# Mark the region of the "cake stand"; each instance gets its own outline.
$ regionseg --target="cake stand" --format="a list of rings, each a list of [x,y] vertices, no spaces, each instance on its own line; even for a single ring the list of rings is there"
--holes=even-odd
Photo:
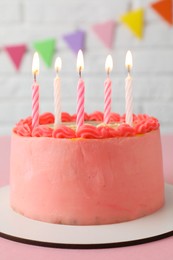
[[[79,248],[83,249],[96,248],[103,248],[127,246],[150,242],[164,238],[173,235],[173,186],[166,184],[165,187],[165,205],[159,210],[157,212],[145,217],[136,220],[115,224],[91,226],[77,226],[53,224],[32,220],[14,212],[9,205],[9,185],[0,189],[0,236],[7,239],[23,243],[48,247],[69,248]]]

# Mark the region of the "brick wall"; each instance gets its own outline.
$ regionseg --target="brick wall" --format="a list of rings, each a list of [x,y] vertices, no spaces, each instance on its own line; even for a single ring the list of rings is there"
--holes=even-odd
[[[50,37],[57,38],[57,47],[55,56],[61,56],[63,63],[63,68],[61,73],[62,85],[62,110],[73,113],[76,111],[76,87],[78,77],[76,71],[76,57],[67,46],[63,40],[62,35],[73,31],[78,28],[85,30],[86,35],[85,70],[83,74],[86,85],[86,98],[85,107],[87,112],[91,112],[97,110],[103,110],[103,83],[105,79],[104,65],[107,54],[111,53],[114,61],[114,68],[111,76],[113,83],[113,98],[112,110],[120,113],[124,113],[125,102],[124,97],[124,80],[126,76],[126,72],[124,66],[125,54],[128,49],[132,50],[134,63],[133,76],[134,113],[147,113],[160,118],[162,133],[168,133],[173,132],[173,29],[160,19],[149,7],[149,3],[154,2],[148,0],[144,1],[116,0],[90,0],[86,1],[82,0],[12,0],[0,0],[0,48],[7,44],[22,43],[27,43],[28,50],[24,58],[20,71],[16,72],[12,64],[7,55],[4,51],[0,50],[0,134],[10,134],[11,129],[16,122],[20,119],[31,114],[31,90],[32,78],[31,69],[32,59],[34,51],[32,45],[33,41],[41,40]],[[117,21],[122,14],[128,10],[130,3],[133,8],[143,6],[145,9],[145,28],[144,37],[141,41],[135,38],[122,24],[118,24],[115,35],[114,47],[112,51],[107,50],[91,30],[91,26],[96,23],[106,21],[111,18]],[[53,112],[53,79],[55,75],[53,66],[49,70],[41,60],[39,82],[41,89],[41,112],[49,111]]]

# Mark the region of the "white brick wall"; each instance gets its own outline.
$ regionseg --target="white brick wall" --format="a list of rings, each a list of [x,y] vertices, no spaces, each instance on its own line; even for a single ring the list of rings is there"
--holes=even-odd
[[[57,48],[55,56],[60,55],[63,61],[63,68],[61,73],[62,85],[62,105],[63,111],[74,113],[76,109],[76,87],[78,77],[76,71],[76,57],[67,46],[62,37],[63,34],[69,33],[78,28],[86,31],[85,70],[83,74],[86,85],[86,112],[90,112],[96,110],[103,110],[103,83],[105,79],[104,63],[107,55],[110,51],[106,49],[91,30],[91,26],[96,23],[106,21],[110,19],[117,21],[123,13],[127,11],[131,2],[133,8],[143,6],[145,9],[145,31],[143,40],[136,39],[122,24],[118,24],[116,30],[113,50],[111,52],[115,65],[111,76],[113,83],[113,101],[112,110],[120,113],[124,113],[124,80],[126,76],[126,72],[124,66],[124,61],[127,48],[132,50],[134,63],[133,76],[134,113],[147,113],[160,118],[162,132],[165,133],[173,132],[173,27],[171,27],[161,20],[149,6],[150,0],[131,0],[115,1],[109,0],[75,0],[71,1],[67,0],[0,0],[0,109],[0,135],[10,134],[11,129],[16,122],[21,118],[26,117],[31,114],[31,86],[32,82],[31,65],[34,51],[32,45],[33,41],[41,40],[47,38],[52,37],[57,39]],[[41,60],[39,82],[41,89],[41,112],[48,111],[53,112],[53,79],[55,75],[53,66],[49,70]],[[24,58],[20,71],[16,72],[9,58],[2,48],[5,44],[26,43],[29,48]]]

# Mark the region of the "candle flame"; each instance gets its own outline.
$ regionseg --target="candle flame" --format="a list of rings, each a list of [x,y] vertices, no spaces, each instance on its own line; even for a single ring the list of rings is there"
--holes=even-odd
[[[128,70],[129,73],[133,65],[133,63],[131,51],[128,50],[127,52],[125,61],[125,65]]]
[[[77,69],[79,72],[80,74],[81,72],[84,68],[84,62],[82,50],[79,50],[77,57]]]
[[[32,68],[32,72],[34,75],[35,77],[39,72],[39,57],[37,52],[35,52],[33,57]]]
[[[111,55],[108,55],[106,59],[105,65],[105,69],[108,75],[112,70],[113,68],[113,60]]]
[[[57,73],[61,70],[62,66],[62,61],[60,57],[57,57],[55,61],[55,70]]]

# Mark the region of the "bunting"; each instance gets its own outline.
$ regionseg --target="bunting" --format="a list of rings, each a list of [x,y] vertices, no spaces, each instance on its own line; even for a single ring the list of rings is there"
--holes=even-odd
[[[123,24],[132,32],[134,36],[140,39],[144,38],[143,37],[144,25],[144,16],[145,8],[139,8],[125,13],[120,16],[119,21]],[[113,46],[115,35],[115,30],[118,25],[118,21],[110,20],[104,22],[98,23],[91,25],[91,29],[106,48],[111,49],[113,48]],[[52,66],[53,57],[56,50],[56,39],[44,39],[41,41],[37,41],[33,43],[33,48],[37,51],[48,68]],[[63,34],[62,38],[73,53],[77,54],[80,49],[84,50],[85,46],[86,32],[81,29],[64,35]],[[173,25],[173,0],[158,0],[149,5],[164,21],[170,25]],[[3,50],[7,53],[13,64],[16,70],[19,70],[21,66],[23,58],[27,50],[27,45],[23,43],[24,44],[12,45],[8,45],[1,48]]]
[[[151,4],[151,8],[156,11],[159,16],[169,24],[172,25],[173,23],[173,5],[172,0],[160,0],[162,1],[158,1]]]
[[[47,66],[47,67],[51,67],[54,53],[55,49],[56,41],[55,39],[46,39],[46,40],[34,42],[33,45],[35,49],[40,55],[43,60]]]
[[[113,45],[114,34],[115,28],[115,21],[111,21],[113,20],[93,25],[93,27],[92,28],[95,33],[107,48],[111,49]]]
[[[126,25],[132,32],[134,35],[140,39],[142,39],[143,35],[144,19],[144,11],[141,7],[141,9],[139,9],[127,12],[127,13],[122,16],[121,15],[120,21]]]
[[[17,71],[18,70],[19,70],[23,57],[27,49],[27,46],[24,44],[19,44],[21,45],[16,45],[8,46],[4,47],[4,49],[7,53],[11,59]]]
[[[72,51],[76,54],[77,54],[80,49],[83,50],[84,50],[85,38],[85,32],[81,30],[78,30],[74,32],[69,34],[64,35],[63,38]]]

